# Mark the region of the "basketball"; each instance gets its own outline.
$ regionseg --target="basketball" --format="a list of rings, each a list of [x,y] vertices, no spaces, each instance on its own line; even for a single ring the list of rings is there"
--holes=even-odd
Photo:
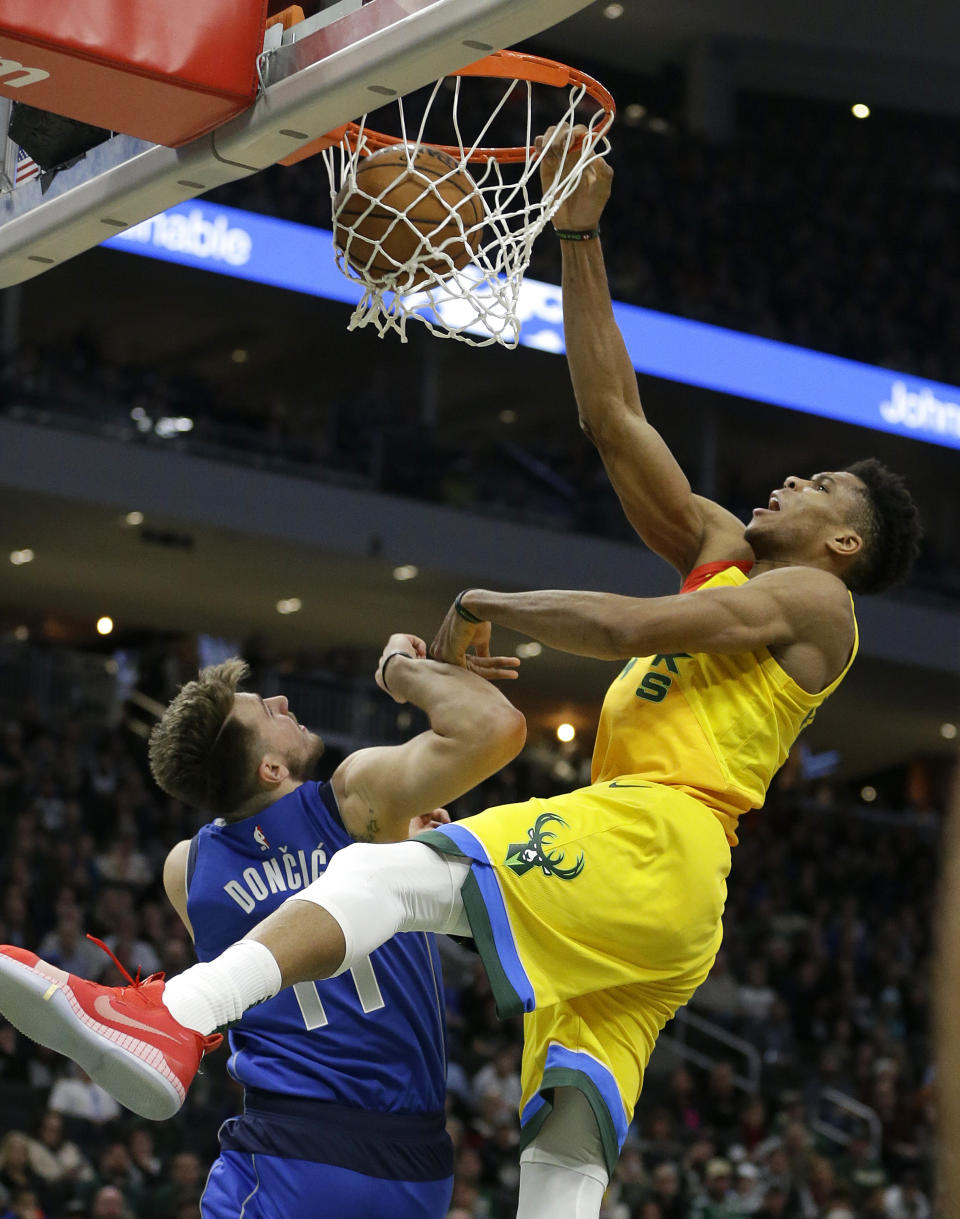
[[[430,147],[411,148],[401,144],[378,151],[359,161],[354,181],[345,181],[334,201],[334,242],[354,270],[373,285],[382,286],[403,270],[413,275],[408,287],[421,287],[433,277],[445,278],[469,264],[480,249],[485,209],[474,179],[448,155]]]

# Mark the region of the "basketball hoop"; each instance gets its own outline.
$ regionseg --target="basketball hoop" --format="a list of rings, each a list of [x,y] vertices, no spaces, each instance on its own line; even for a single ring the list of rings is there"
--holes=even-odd
[[[380,271],[374,279],[350,259],[350,240],[334,248],[340,272],[364,288],[364,296],[351,317],[349,329],[373,325],[381,337],[393,329],[405,342],[407,319],[422,321],[433,334],[479,346],[495,343],[513,349],[519,342],[518,302],[523,276],[528,268],[535,239],[578,185],[586,168],[610,149],[606,136],[616,111],[610,93],[588,75],[542,57],[501,50],[437,82],[417,104],[424,107],[418,118],[409,114],[414,99],[397,98],[398,135],[370,129],[366,116],[329,134],[323,156],[330,179],[334,232],[350,231],[370,216],[377,216],[377,238],[361,237],[365,251],[373,245]],[[446,239],[435,246],[420,227],[417,250],[402,263],[389,254],[390,240],[396,226],[415,227],[414,209],[428,194],[432,207],[443,203],[444,175],[408,204],[394,206],[387,191],[367,195],[356,174],[365,156],[392,146],[416,179],[416,158],[425,149],[436,149],[450,159],[449,178],[471,173],[479,201],[474,222],[466,223],[461,210],[452,209],[439,229]],[[471,77],[504,81],[479,111],[463,86]],[[545,154],[557,151],[563,170],[541,195],[538,172]],[[473,253],[469,266],[460,266],[446,250],[452,226]],[[540,105],[546,87],[561,91],[561,104]],[[554,127],[550,140],[538,151],[533,137],[546,126]],[[575,122],[586,127],[586,135],[578,141],[571,132]],[[496,143],[501,130],[524,140]],[[348,224],[339,214],[349,200]]]

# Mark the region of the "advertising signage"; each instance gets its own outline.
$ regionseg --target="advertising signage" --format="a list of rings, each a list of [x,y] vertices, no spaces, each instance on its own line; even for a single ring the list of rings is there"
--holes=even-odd
[[[960,388],[615,301],[614,311],[634,367],[638,372],[945,446],[960,448]],[[357,285],[341,275],[334,262],[330,231],[195,200],[170,209],[106,241],[105,246],[355,305],[361,296]],[[564,350],[560,288],[554,285],[527,278],[520,295],[520,345],[561,354]]]

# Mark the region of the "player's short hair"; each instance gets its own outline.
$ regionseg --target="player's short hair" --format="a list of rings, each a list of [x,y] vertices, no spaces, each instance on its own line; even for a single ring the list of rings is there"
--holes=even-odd
[[[866,458],[845,467],[865,485],[863,517],[858,523],[864,543],[862,552],[851,565],[844,578],[851,591],[860,594],[872,594],[881,592],[906,578],[919,552],[922,531],[917,508],[902,476],[891,471],[877,458]]]
[[[170,703],[151,733],[149,744],[149,765],[155,781],[165,793],[194,807],[218,816],[228,816],[256,792],[257,734],[236,718],[230,718],[238,685],[250,673],[247,664],[240,658],[233,658],[201,670],[197,679],[186,683]]]

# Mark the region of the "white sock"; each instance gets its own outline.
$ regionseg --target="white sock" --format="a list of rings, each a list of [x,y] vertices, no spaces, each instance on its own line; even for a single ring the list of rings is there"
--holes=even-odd
[[[261,942],[244,940],[232,945],[213,961],[200,963],[167,981],[161,998],[175,1019],[186,1027],[206,1035],[213,1033],[216,1029],[239,1019],[247,1008],[274,996],[281,988],[281,973],[273,954]]]
[[[595,1176],[553,1163],[528,1161],[520,1161],[520,1187],[517,1219],[598,1219],[606,1184]]]

